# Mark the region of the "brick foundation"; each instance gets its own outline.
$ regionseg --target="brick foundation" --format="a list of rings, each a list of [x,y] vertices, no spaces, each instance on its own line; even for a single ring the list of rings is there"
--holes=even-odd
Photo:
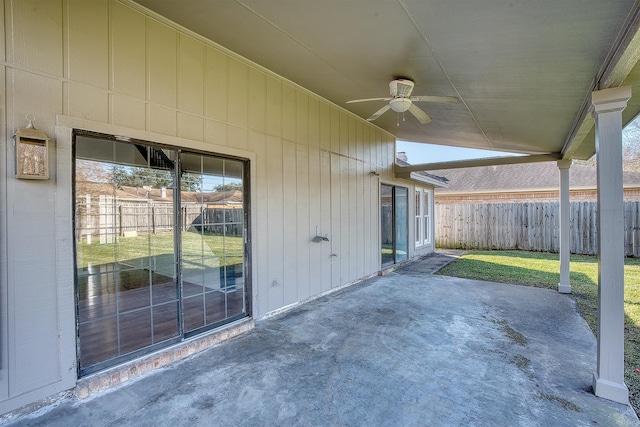
[[[86,377],[78,380],[75,389],[75,394],[78,399],[85,399],[97,393],[110,389],[128,381],[144,376],[155,370],[179,361],[213,346],[251,330],[255,327],[254,319],[246,319],[204,336],[191,339],[157,352],[129,362]]]

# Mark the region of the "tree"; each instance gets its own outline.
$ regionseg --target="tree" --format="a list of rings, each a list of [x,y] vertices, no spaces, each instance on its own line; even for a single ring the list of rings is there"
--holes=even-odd
[[[181,191],[189,191],[196,192],[201,191],[201,178],[199,174],[196,174],[187,172],[183,172],[181,176]]]
[[[76,194],[89,194],[95,191],[96,185],[107,185],[111,182],[109,173],[104,167],[103,163],[92,161],[91,160],[77,159],[75,166],[75,176]]]
[[[242,191],[243,189],[243,184],[241,183],[231,183],[227,184],[221,184],[214,187],[216,191],[221,192],[231,191],[235,191],[237,190]]]
[[[106,183],[110,181],[109,174],[105,169],[103,163],[89,160],[77,159],[75,166],[76,182]]]
[[[640,172],[640,119],[637,118],[632,121],[623,129],[622,134],[623,164],[623,171]],[[578,160],[574,163],[596,167],[596,155],[587,160]]]
[[[173,183],[173,179],[171,171],[167,170],[147,168],[127,167],[114,165],[111,169],[110,174],[111,182],[119,189],[125,186],[140,187],[148,186],[154,188],[167,187],[171,187]]]
[[[173,170],[133,167],[113,165],[109,173],[110,181],[119,189],[126,186],[141,188],[147,186],[152,188],[173,187]],[[192,191],[196,192],[201,190],[201,182],[200,175],[184,172],[181,177],[181,189],[184,191]]]
[[[640,121],[637,117],[627,125],[623,131],[623,169],[626,171],[640,172]]]

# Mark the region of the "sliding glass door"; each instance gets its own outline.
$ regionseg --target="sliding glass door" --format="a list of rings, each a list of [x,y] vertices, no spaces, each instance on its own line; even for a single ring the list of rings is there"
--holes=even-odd
[[[244,315],[245,311],[244,299],[243,224],[243,165],[241,161],[210,157],[197,154],[182,154],[181,159],[182,171],[181,210],[183,215],[184,227],[182,234],[182,275],[184,330],[188,333],[222,321]]]
[[[184,337],[247,316],[244,244],[245,222],[244,161],[203,154],[185,153],[177,149],[156,146],[141,142],[123,142],[107,136],[80,134],[75,136],[75,216],[76,286],[80,374],[87,374],[178,341]]]
[[[408,189],[404,187],[398,187],[394,187],[395,192],[394,197],[395,238],[395,263],[400,262],[408,259]]]
[[[408,259],[408,188],[381,184],[380,192],[381,196],[381,261],[382,267],[386,267],[402,261]]]

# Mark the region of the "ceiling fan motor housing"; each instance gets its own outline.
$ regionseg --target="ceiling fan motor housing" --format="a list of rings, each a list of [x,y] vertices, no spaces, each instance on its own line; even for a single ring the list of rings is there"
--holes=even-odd
[[[414,87],[414,82],[410,80],[406,79],[397,79],[392,81],[391,81],[389,85],[390,89],[390,93],[392,97],[409,97]]]

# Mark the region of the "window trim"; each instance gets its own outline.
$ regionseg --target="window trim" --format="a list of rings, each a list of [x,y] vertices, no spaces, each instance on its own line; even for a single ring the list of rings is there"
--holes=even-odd
[[[420,248],[432,244],[433,239],[432,234],[431,213],[433,209],[433,190],[425,187],[415,187],[414,200],[416,204],[414,214],[415,222],[414,239],[415,247]]]
[[[178,327],[178,335],[86,366],[82,366],[80,359],[80,343],[79,326],[77,262],[78,256],[76,233],[77,226],[75,208],[71,209],[73,244],[74,288],[75,357],[77,379],[108,369],[121,363],[128,362],[196,336],[205,334],[239,320],[253,317],[252,291],[251,248],[250,221],[252,217],[251,213],[250,180],[253,175],[251,171],[254,160],[251,156],[243,157],[236,154],[230,154],[180,146],[151,140],[118,136],[113,133],[105,133],[81,129],[77,127],[70,126],[71,197],[73,201],[72,206],[76,206],[76,168],[78,157],[76,151],[76,138],[80,136],[93,139],[141,145],[173,151],[177,156],[174,164],[176,176],[180,177],[179,166],[180,154],[185,153],[242,162],[242,178],[244,187],[243,216],[243,248],[244,312],[237,315],[228,317],[218,322],[208,324],[190,331],[185,331],[182,319],[184,312],[182,305],[183,298],[181,294],[177,301]],[[175,210],[178,216],[174,217],[174,225],[181,223],[180,213],[181,208]],[[180,191],[176,196],[176,203],[180,206]],[[179,245],[175,252],[177,256],[183,246]],[[176,276],[181,278],[182,272],[178,271]]]

